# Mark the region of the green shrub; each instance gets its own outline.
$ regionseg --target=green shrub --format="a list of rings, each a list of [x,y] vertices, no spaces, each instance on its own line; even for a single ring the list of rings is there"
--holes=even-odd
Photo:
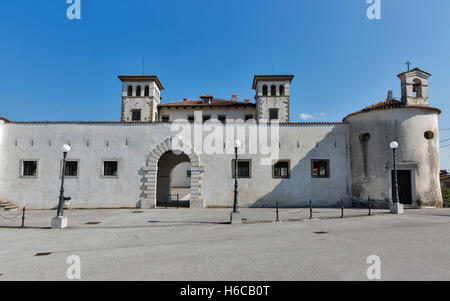
[[[444,206],[446,207],[450,207],[450,189],[445,187],[442,187],[442,194],[444,202]]]

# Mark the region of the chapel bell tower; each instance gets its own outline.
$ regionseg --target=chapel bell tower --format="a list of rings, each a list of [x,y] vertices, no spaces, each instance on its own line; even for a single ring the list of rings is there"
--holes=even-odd
[[[160,93],[164,88],[156,75],[139,75],[137,76],[119,76],[119,78],[122,82],[122,104],[121,121],[126,122],[154,122],[158,120],[158,106],[160,103]]]
[[[402,96],[401,100],[408,106],[429,106],[428,99],[428,79],[432,75],[417,68],[402,73],[398,75],[398,76],[401,81],[401,90]]]

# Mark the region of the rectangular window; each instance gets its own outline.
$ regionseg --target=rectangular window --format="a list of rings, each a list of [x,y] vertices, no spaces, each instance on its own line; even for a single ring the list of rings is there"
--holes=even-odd
[[[191,178],[192,173],[191,170],[188,170],[187,173],[187,177],[190,178]]]
[[[279,110],[277,109],[269,109],[269,119],[272,120],[277,120],[279,119],[278,114]]]
[[[194,123],[195,119],[196,118],[192,115],[190,115],[189,117],[188,115],[188,120],[190,123]]]
[[[211,116],[209,115],[203,115],[203,123],[204,123],[211,119]]]
[[[33,161],[29,160],[31,161],[22,161],[22,169],[21,176],[24,177],[37,177],[37,171],[38,161]]]
[[[238,160],[238,178],[251,178],[251,160]],[[232,177],[235,178],[235,159],[233,159],[232,162]]]
[[[280,161],[273,165],[273,178],[289,178],[290,176],[290,162],[288,161]]]
[[[106,177],[117,177],[118,175],[118,162],[116,161],[104,161],[104,171],[103,175]]]
[[[164,122],[169,122],[170,120],[170,116],[161,116],[161,121]]]
[[[219,115],[218,118],[219,121],[223,123],[226,123],[226,115]]]
[[[245,121],[246,121],[254,119],[254,116],[252,115],[245,115]]]
[[[66,161],[65,174],[66,177],[78,177],[78,161]]]
[[[312,177],[315,178],[329,178],[330,176],[330,160],[313,160],[311,161],[312,171]]]
[[[143,110],[137,109],[133,109],[132,112],[132,121],[141,121],[141,111]]]

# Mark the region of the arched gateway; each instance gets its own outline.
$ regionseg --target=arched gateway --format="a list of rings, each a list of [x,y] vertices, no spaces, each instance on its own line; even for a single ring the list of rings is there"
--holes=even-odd
[[[190,208],[203,208],[202,181],[203,177],[204,167],[200,165],[200,161],[199,156],[195,153],[193,148],[182,141],[181,137],[171,137],[163,142],[152,151],[147,161],[147,165],[143,167],[143,180],[145,189],[144,192],[145,197],[141,202],[141,208],[156,208],[158,196],[163,196],[170,185],[163,180],[170,175],[170,171],[178,164],[184,162],[191,162],[191,193]]]

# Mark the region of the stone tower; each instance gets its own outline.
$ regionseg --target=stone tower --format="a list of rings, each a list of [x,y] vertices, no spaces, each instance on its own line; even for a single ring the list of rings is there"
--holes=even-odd
[[[403,103],[409,106],[428,106],[428,78],[432,75],[419,69],[415,67],[415,69],[401,73],[398,76],[401,81],[401,91],[402,96],[401,99]]]
[[[289,122],[290,119],[289,112],[290,84],[295,76],[291,75],[257,75],[254,77],[253,88],[256,92],[255,98],[256,104],[256,120],[277,120],[280,122]]]
[[[122,102],[121,121],[126,122],[154,122],[158,120],[158,114],[157,107],[161,101],[160,93],[164,88],[156,75],[139,75],[137,76],[119,76],[119,78],[122,82]]]

